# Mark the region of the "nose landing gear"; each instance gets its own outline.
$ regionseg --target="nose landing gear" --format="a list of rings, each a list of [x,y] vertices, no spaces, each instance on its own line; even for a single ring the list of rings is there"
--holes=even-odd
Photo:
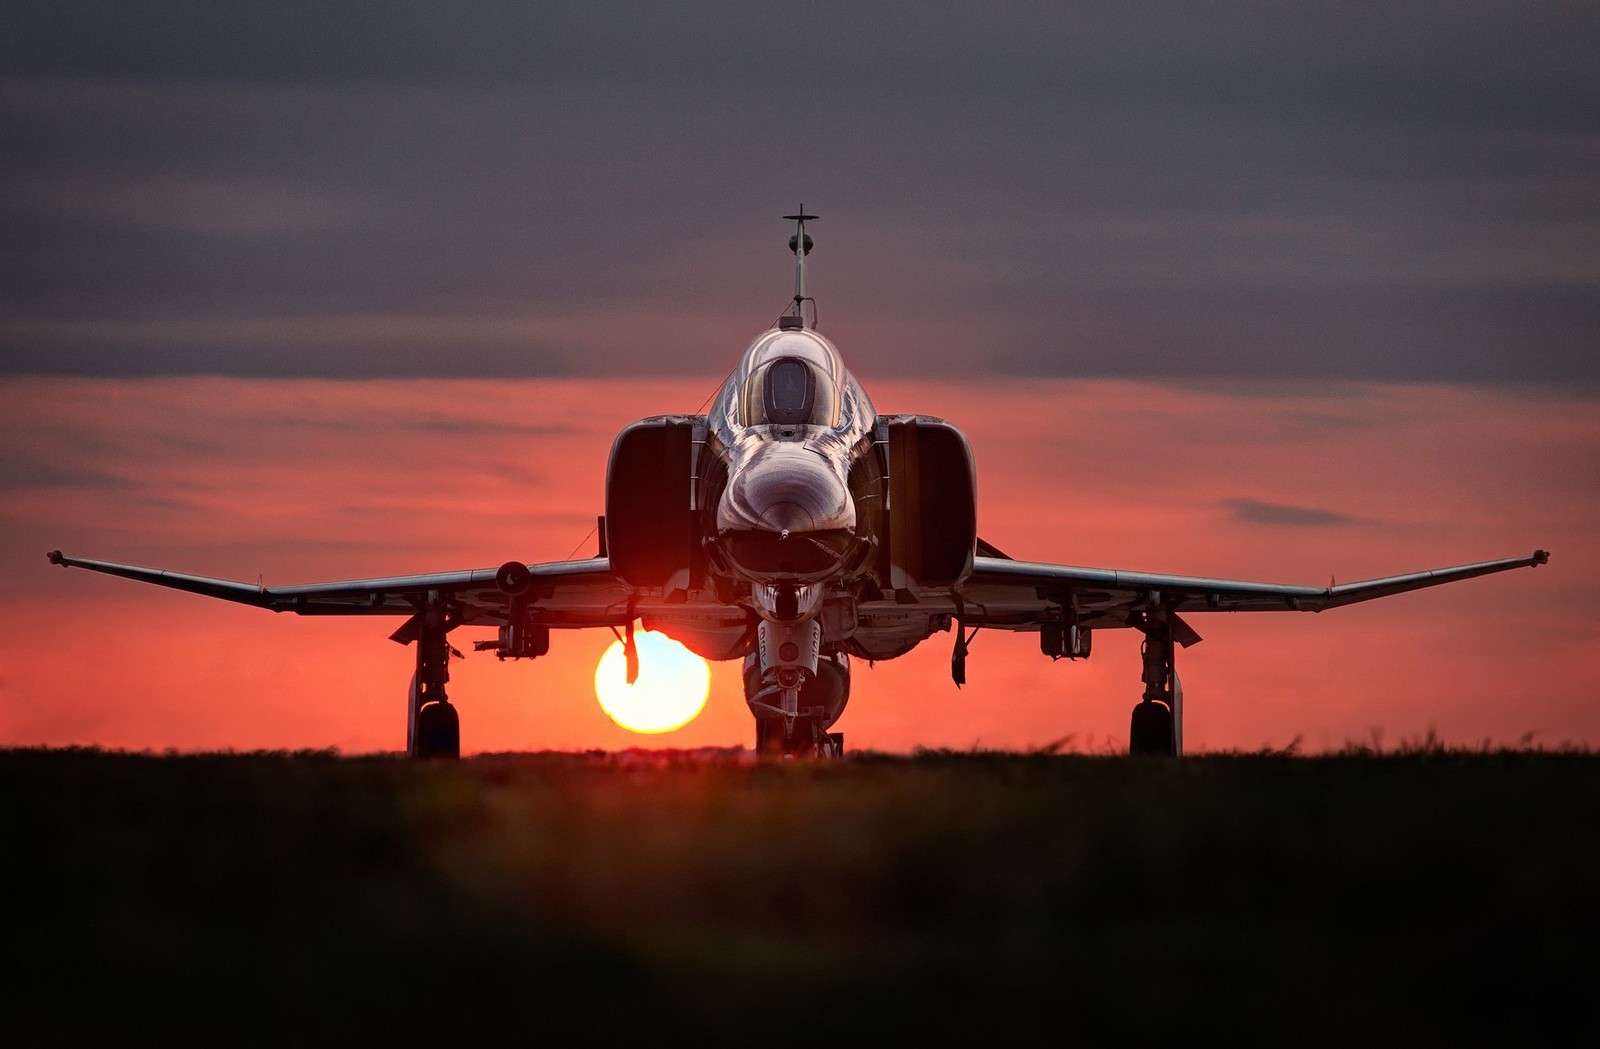
[[[761,717],[756,720],[756,752],[763,757],[794,758],[842,758],[844,749],[844,733],[825,731],[819,718],[812,715],[803,715],[790,719],[779,717]]]
[[[827,731],[840,718],[849,696],[850,660],[843,652],[820,652],[821,629],[815,618],[792,623],[761,622],[755,647],[746,657],[743,678],[746,702],[756,720],[756,750],[761,756],[788,757],[843,757],[843,733]]]

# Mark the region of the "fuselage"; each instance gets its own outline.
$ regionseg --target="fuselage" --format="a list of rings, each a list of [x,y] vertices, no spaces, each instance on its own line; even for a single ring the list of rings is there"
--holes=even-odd
[[[756,586],[806,585],[844,577],[864,563],[873,541],[871,513],[852,493],[852,471],[872,449],[877,416],[872,403],[829,339],[795,323],[765,331],[746,349],[738,365],[716,397],[708,415],[708,449],[717,461],[701,504],[709,517],[704,523],[716,571]]]

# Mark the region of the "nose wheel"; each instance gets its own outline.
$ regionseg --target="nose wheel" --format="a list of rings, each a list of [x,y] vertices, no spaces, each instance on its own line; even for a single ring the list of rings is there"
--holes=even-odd
[[[824,729],[820,720],[810,716],[800,716],[791,720],[783,717],[765,717],[756,719],[756,749],[759,756],[773,758],[843,758],[844,736],[842,732],[829,732]]]

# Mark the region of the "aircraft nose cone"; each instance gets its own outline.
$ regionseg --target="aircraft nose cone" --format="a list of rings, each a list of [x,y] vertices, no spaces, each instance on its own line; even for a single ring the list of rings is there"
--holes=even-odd
[[[769,445],[763,453],[735,472],[724,494],[717,514],[720,531],[753,531],[805,533],[855,529],[854,502],[832,465],[817,453],[798,446]]]

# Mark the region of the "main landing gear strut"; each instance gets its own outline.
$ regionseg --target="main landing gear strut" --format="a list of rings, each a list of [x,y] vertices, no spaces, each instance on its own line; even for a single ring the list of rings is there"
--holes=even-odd
[[[409,695],[407,733],[407,756],[414,759],[457,759],[460,755],[459,717],[446,692],[449,659],[454,652],[447,640],[447,634],[456,624],[442,601],[431,594],[428,602],[394,636],[394,641],[413,641],[416,646],[416,668]]]
[[[1142,700],[1133,708],[1130,727],[1129,752],[1134,755],[1179,756],[1182,752],[1182,688],[1174,664],[1174,621],[1178,618],[1158,609],[1148,615],[1139,627],[1146,635],[1141,649],[1144,692]],[[1200,639],[1180,619],[1176,625],[1186,645]]]

